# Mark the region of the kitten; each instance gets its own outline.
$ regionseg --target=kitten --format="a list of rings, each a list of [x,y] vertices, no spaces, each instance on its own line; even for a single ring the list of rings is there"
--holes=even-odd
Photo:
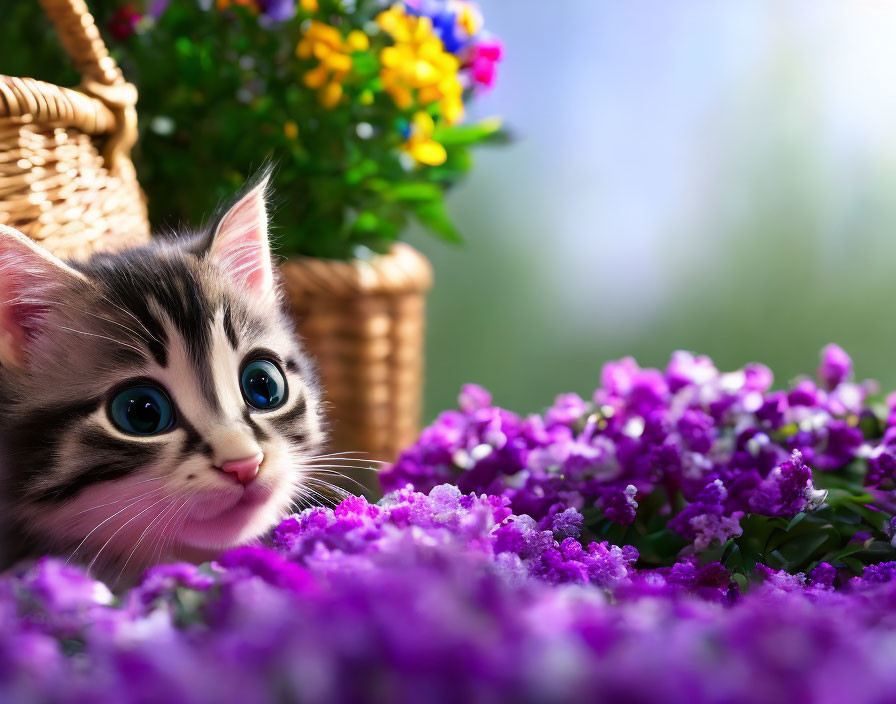
[[[62,262],[16,231],[0,225],[0,489],[4,505],[0,511],[6,535],[5,564],[49,552],[84,562],[101,574],[134,576],[148,566],[167,559],[207,560],[224,549],[256,539],[288,513],[295,499],[306,492],[304,480],[323,440],[320,395],[312,363],[303,353],[279,297],[268,243],[264,177],[234,204],[205,235],[165,240],[118,254],[99,254],[85,262]]]

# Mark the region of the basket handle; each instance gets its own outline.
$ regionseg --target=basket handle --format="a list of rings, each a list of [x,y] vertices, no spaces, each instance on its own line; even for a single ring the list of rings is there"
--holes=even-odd
[[[107,85],[116,85],[124,83],[124,78],[114,59],[110,55],[84,0],[40,0],[41,5],[54,26],[64,48],[72,60],[75,68],[81,75],[91,80]]]
[[[101,100],[111,109],[116,118],[116,127],[105,146],[103,155],[112,169],[120,157],[128,157],[137,137],[137,119],[135,106],[137,98],[136,87],[126,81],[116,62],[110,55],[84,0],[40,0],[41,5],[54,26],[64,48],[82,78],[80,90]]]

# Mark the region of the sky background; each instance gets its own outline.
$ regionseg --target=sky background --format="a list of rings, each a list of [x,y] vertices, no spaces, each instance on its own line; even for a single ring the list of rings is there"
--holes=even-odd
[[[452,406],[461,383],[478,382],[492,390],[498,403],[521,412],[537,411],[565,390],[590,395],[606,360],[633,354],[643,365],[664,365],[673,349],[709,353],[723,369],[761,360],[774,370],[779,384],[815,368],[820,347],[834,340],[854,356],[859,376],[879,378],[885,389],[896,388],[896,323],[891,303],[896,287],[896,5],[890,2],[762,0],[745,3],[716,0],[663,1],[554,0],[549,7],[529,0],[481,0],[488,27],[505,41],[506,55],[495,90],[477,102],[471,117],[501,115],[517,138],[510,147],[480,151],[472,176],[451,195],[450,206],[468,241],[457,250],[414,232],[411,240],[433,260],[437,284],[430,298],[426,416]]]

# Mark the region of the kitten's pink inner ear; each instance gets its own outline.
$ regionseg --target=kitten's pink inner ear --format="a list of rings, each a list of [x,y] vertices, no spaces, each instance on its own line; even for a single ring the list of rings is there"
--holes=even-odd
[[[211,258],[217,262],[226,276],[259,299],[268,300],[273,296],[274,289],[272,263],[268,239],[267,213],[264,195],[267,183],[267,178],[231,208],[222,220],[215,234],[210,251]]]
[[[17,323],[13,309],[9,306],[5,305],[0,308],[0,363],[4,366],[22,366],[25,358],[26,335],[24,329]],[[4,302],[10,296],[4,291],[0,290],[0,295],[4,296]]]
[[[65,288],[84,279],[83,275],[74,270],[19,232],[9,227],[0,225],[0,364],[7,366],[21,366],[25,360],[29,338],[36,335],[47,315]]]

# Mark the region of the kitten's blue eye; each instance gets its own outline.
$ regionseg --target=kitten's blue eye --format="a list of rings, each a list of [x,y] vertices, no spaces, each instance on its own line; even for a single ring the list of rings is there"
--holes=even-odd
[[[281,370],[272,362],[265,360],[257,360],[251,362],[244,367],[241,377],[241,386],[245,400],[250,406],[262,410],[270,410],[278,407],[285,401],[287,387],[285,378]]]
[[[120,391],[113,399],[110,405],[110,415],[115,426],[125,433],[142,436],[154,435],[170,429],[173,424],[173,411],[171,403],[163,392],[151,386],[136,386]]]

